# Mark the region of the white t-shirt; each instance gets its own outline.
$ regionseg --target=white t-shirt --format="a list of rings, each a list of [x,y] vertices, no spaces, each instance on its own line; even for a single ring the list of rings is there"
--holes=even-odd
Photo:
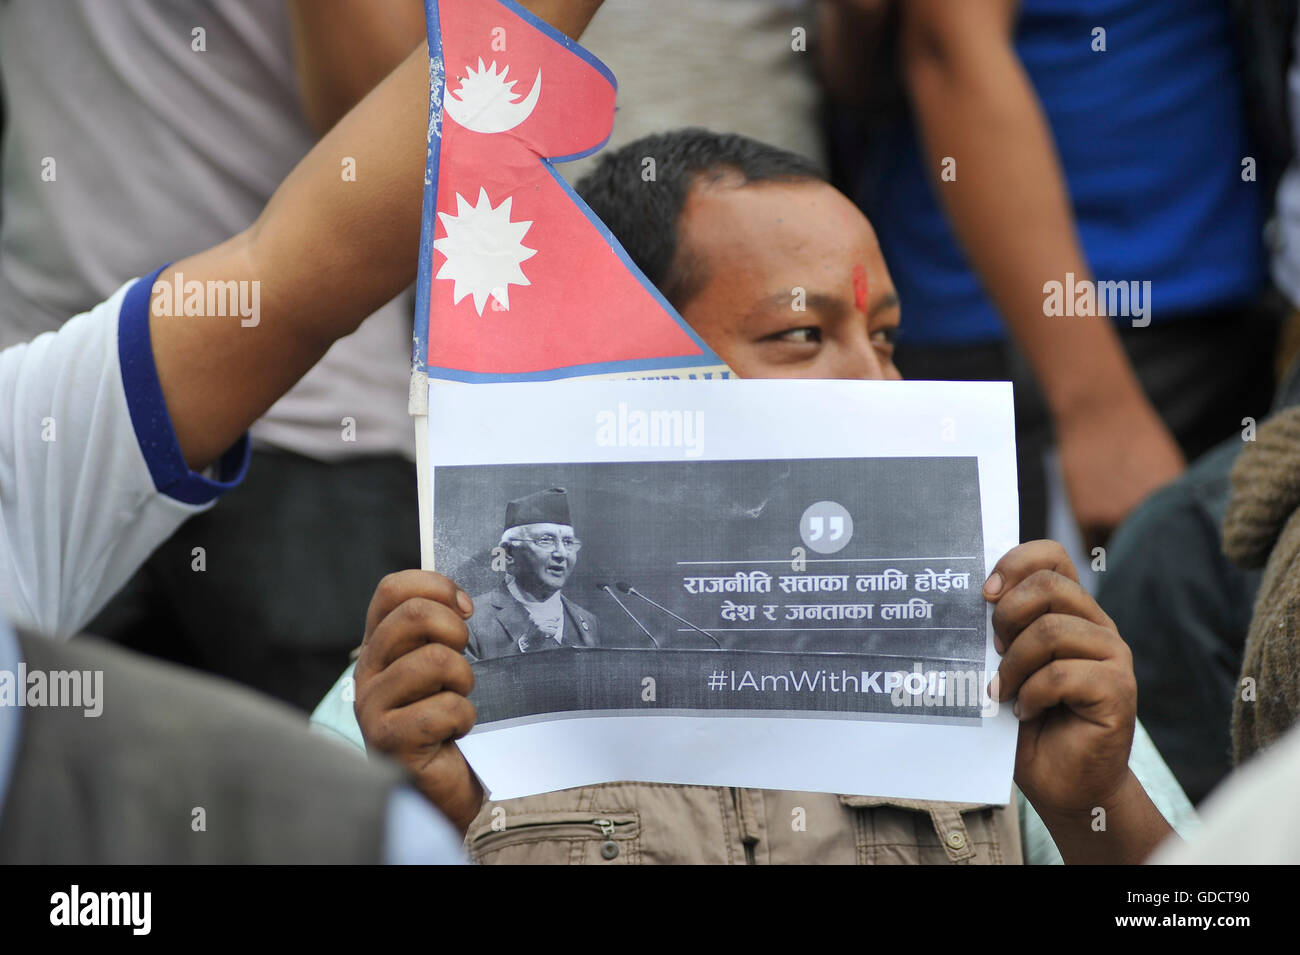
[[[79,630],[178,526],[241,481],[250,449],[245,436],[204,476],[191,471],[184,461],[161,393],[149,335],[148,306],[154,275],[126,284],[102,304],[29,342],[0,351],[0,613],[15,623],[52,635],[67,636]]]

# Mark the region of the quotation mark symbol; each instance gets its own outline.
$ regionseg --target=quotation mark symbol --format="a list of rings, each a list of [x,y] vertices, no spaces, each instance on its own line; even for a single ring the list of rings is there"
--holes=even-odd
[[[804,512],[800,521],[800,534],[803,541],[808,547],[819,553],[835,553],[848,544],[853,532],[853,521],[846,508],[834,501],[820,501],[808,507]]]
[[[816,541],[822,539],[826,519],[820,515],[816,515],[809,518],[809,528],[808,541]],[[831,542],[837,540],[844,535],[844,518],[838,514],[829,518],[830,533],[828,538]]]

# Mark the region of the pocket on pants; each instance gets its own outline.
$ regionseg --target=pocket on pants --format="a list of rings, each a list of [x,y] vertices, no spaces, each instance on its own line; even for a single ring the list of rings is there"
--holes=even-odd
[[[495,816],[487,814],[468,831],[466,839],[467,848],[473,860],[485,864],[524,864],[553,865],[576,864],[629,864],[635,862],[641,826],[637,814],[632,812],[566,811],[510,812],[502,806],[503,812]]]

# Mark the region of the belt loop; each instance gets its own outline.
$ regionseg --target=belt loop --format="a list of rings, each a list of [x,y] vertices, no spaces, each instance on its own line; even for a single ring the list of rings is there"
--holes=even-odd
[[[974,857],[975,853],[962,813],[950,806],[936,806],[928,810],[936,833],[951,863],[966,863]]]

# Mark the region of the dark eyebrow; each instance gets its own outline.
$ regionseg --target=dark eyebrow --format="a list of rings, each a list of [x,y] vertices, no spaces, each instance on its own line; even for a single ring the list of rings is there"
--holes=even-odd
[[[818,311],[833,317],[839,317],[849,309],[847,303],[838,296],[817,292],[806,292],[804,303],[807,311]],[[756,304],[747,317],[756,317],[763,313],[779,309],[788,310],[793,314],[799,314],[791,309],[794,298],[793,292],[780,292],[767,297]]]
[[[871,306],[868,315],[869,318],[874,318],[879,314],[892,308],[900,307],[901,303],[899,297],[895,291],[891,291],[876,300]]]
[[[848,304],[838,296],[817,292],[807,292],[805,300],[805,304],[809,310],[819,311],[831,317],[839,318],[848,310]],[[751,311],[747,317],[755,317],[763,313],[776,309],[789,309],[793,301],[793,293],[779,292],[761,300]],[[884,312],[901,305],[900,299],[896,292],[892,290],[878,298],[871,304],[867,318],[874,318]]]

